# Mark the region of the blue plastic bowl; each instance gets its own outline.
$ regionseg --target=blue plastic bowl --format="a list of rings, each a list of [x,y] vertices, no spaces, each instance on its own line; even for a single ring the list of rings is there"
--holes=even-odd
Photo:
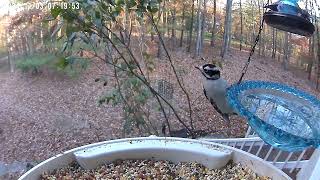
[[[262,139],[267,143],[275,147],[285,151],[300,151],[305,149],[310,146],[319,147],[320,143],[320,102],[316,97],[295,88],[278,83],[261,81],[246,81],[239,84],[235,84],[228,88],[227,95],[227,99],[230,105],[241,115],[247,118],[249,124],[260,137]]]

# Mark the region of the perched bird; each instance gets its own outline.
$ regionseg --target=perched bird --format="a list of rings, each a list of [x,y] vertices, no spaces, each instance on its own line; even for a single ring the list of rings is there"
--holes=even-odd
[[[230,115],[234,115],[236,114],[232,108],[229,105],[226,99],[226,93],[228,86],[227,81],[220,77],[220,68],[215,65],[211,64],[205,64],[205,65],[198,67],[194,67],[198,69],[199,69],[203,76],[203,88],[204,94],[213,106],[216,111],[221,115],[227,124],[227,125],[230,130],[230,121],[229,117]]]

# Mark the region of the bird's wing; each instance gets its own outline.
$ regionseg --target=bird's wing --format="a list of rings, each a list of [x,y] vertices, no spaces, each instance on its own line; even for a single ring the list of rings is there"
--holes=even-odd
[[[227,128],[230,128],[230,122],[229,115],[221,112],[221,111],[217,106],[211,98],[210,101],[210,102],[213,106],[216,111],[220,114],[223,119],[227,124]]]
[[[228,114],[222,114],[223,119],[226,121],[228,127],[230,128],[230,119]]]
[[[207,93],[204,87],[203,86],[203,91],[205,96],[210,102],[216,111],[220,114],[222,114],[222,113],[212,98],[209,99],[207,95]]]
[[[203,86],[203,91],[206,98],[208,99],[208,98],[205,88]]]
[[[222,115],[223,114],[216,104],[213,99],[210,98],[210,102],[214,108],[218,113]]]

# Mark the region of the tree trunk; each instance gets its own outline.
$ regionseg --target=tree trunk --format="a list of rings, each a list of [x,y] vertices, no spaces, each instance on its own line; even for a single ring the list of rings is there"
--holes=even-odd
[[[276,30],[275,28],[272,28],[272,42],[273,40],[272,47],[272,59],[275,59],[276,53],[276,48],[277,44],[276,46],[277,41],[277,37]]]
[[[262,31],[261,37],[262,45],[262,56],[265,57],[265,52],[266,48],[265,41],[265,37],[264,39],[266,32],[265,31],[265,27]]]
[[[255,42],[254,43],[255,39],[255,23],[256,23],[254,18],[255,16],[254,9],[254,5],[253,0],[251,0],[251,14],[252,22],[251,37],[251,43],[254,44]]]
[[[192,0],[192,6],[191,15],[191,19],[189,33],[189,40],[188,45],[187,52],[190,52],[191,48],[193,32],[193,27],[194,13],[194,0]]]
[[[289,41],[290,41],[289,34],[288,32],[285,32],[284,45],[284,54],[283,63],[283,67],[286,71],[287,69],[288,71],[289,61],[290,48]]]
[[[23,52],[21,53],[25,56],[29,55],[28,54],[27,47],[27,41],[25,36],[24,36],[22,32],[20,32],[21,44]]]
[[[216,0],[214,0],[213,4],[214,3],[213,7],[214,5],[213,10],[213,22],[212,31],[211,34],[212,32],[211,41],[210,45],[213,46],[211,47],[215,46],[215,40],[216,26]]]
[[[170,13],[168,12],[164,13],[166,14],[166,21],[167,33],[168,39],[170,36],[170,26],[169,25],[170,21],[169,17]]]
[[[179,46],[182,47],[183,41],[184,32],[185,24],[185,4],[183,4],[182,16],[181,31],[180,42]]]
[[[129,15],[129,11],[128,7],[126,3],[128,1],[123,1],[125,2],[125,6],[124,10],[125,14],[124,19],[124,30],[125,36],[124,38],[126,39],[124,39],[126,43],[129,41],[129,19],[130,19]]]
[[[223,59],[226,55],[229,49],[230,29],[231,31],[231,21],[232,5],[232,0],[227,0],[226,10],[225,23],[224,31],[223,44],[221,52],[221,56]]]
[[[204,36],[205,28],[204,30],[205,26],[205,22],[206,6],[207,0],[204,0],[203,3],[203,9],[201,15],[202,13],[201,28],[201,35],[200,50],[200,55],[202,54],[204,42]]]
[[[34,37],[33,32],[31,32],[27,34],[26,37],[27,42],[28,52],[29,55],[33,55],[34,53],[35,48],[34,47]]]
[[[283,52],[284,48],[283,50],[283,46],[284,42],[283,44],[283,39],[280,35],[280,38],[278,42],[279,42],[278,50],[279,48],[278,53],[278,62],[281,62],[281,56]]]
[[[314,56],[315,52],[314,53],[315,48],[314,50],[315,41],[314,43],[315,39],[315,34],[313,34],[312,37],[309,38],[309,54],[310,56]],[[308,10],[308,1],[306,0],[306,4],[305,9]],[[317,24],[316,23],[316,19],[314,19],[313,23]],[[311,10],[311,17],[313,17],[313,13]]]
[[[317,16],[315,19],[316,28],[317,38],[317,54],[318,62],[317,73],[316,88],[319,89],[319,85],[320,73],[320,37],[319,26],[317,20]]]
[[[263,16],[261,16],[261,13],[260,0],[256,1],[258,2],[258,11],[260,18],[259,23],[260,21],[259,26],[261,26],[262,21],[261,21]],[[261,56],[262,42],[263,38],[261,37],[260,36],[259,44],[259,48],[258,55]]]
[[[8,33],[9,35],[8,29],[6,29],[5,37],[6,41],[7,53],[8,60],[10,69],[10,72],[13,73],[15,69],[14,67],[14,63],[12,57],[11,59],[10,49],[9,42],[9,38]]]
[[[313,36],[309,38],[309,55],[313,55],[314,53],[314,42],[313,44],[314,40],[314,36]]]
[[[153,27],[150,33],[151,40],[153,43],[154,39],[154,36]]]
[[[199,56],[200,55],[201,37],[202,24],[201,17],[201,8],[202,0],[198,0],[198,6],[197,19],[197,23],[198,27],[197,30],[197,34],[196,47],[195,56]]]
[[[308,62],[307,68],[308,78],[308,80],[311,80],[312,74],[313,61],[313,57],[312,56],[312,60],[309,64]]]
[[[243,17],[242,8],[242,4],[241,0],[240,0],[239,5],[240,3],[240,10],[239,8],[240,14],[240,51],[242,51],[243,36]]]
[[[165,27],[165,15],[164,11],[166,6],[165,2],[166,2],[165,0],[163,1],[162,12],[159,10],[158,13],[160,19],[160,15],[161,13],[162,17],[161,19],[163,27]],[[162,54],[163,48],[160,40],[158,36],[158,43],[157,41],[158,47],[157,57],[160,59],[162,58]],[[164,28],[161,32],[160,30],[160,35],[162,36],[164,41],[165,41],[164,33],[165,35],[165,30]]]
[[[176,24],[176,11],[175,7],[173,11],[171,11],[171,14],[172,26],[171,33],[172,45],[172,49],[175,49],[176,43],[176,30],[175,32]]]

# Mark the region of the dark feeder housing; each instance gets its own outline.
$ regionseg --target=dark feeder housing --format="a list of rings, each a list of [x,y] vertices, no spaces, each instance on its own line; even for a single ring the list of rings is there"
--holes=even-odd
[[[281,0],[273,4],[264,7],[269,9],[268,11],[264,13],[264,18],[266,23],[272,27],[288,32],[289,32],[300,35],[310,37],[314,33],[315,29],[314,25],[310,22],[310,16],[308,12],[307,11],[300,8],[297,3],[298,0]]]

